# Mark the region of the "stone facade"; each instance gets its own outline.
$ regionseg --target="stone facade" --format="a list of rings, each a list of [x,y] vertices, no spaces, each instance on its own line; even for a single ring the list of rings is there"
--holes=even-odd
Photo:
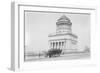
[[[50,49],[62,49],[64,53],[65,52],[73,52],[77,51],[77,39],[78,37],[74,34],[72,32],[72,28],[71,30],[72,23],[69,18],[64,15],[62,16],[57,20],[56,25],[56,33],[54,34],[49,34],[49,36],[48,36],[50,40],[49,41],[49,45]]]

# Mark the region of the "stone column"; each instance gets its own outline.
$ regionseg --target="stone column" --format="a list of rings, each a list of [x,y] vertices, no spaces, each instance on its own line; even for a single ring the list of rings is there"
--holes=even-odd
[[[59,43],[58,48],[60,48],[60,42],[57,43]]]
[[[53,41],[52,43],[52,49],[53,47]]]
[[[62,49],[62,42],[61,40],[61,44],[60,48]]]
[[[59,49],[62,49],[60,48],[61,44],[59,40],[59,42]]]
[[[64,50],[65,48],[65,40],[64,42]]]
[[[51,42],[49,42],[49,46],[51,50]]]
[[[58,42],[56,42],[56,47],[58,50]]]
[[[62,49],[64,49],[64,42],[62,42]]]
[[[53,44],[53,50],[55,46],[55,45],[54,41]]]
[[[56,42],[57,46],[57,50],[58,48],[58,41]]]
[[[59,50],[59,40],[58,43],[58,47],[57,47]]]
[[[54,41],[54,48],[55,50],[56,43]]]
[[[52,41],[50,44],[50,48],[52,48]]]
[[[52,42],[52,50],[54,47],[54,42]]]
[[[65,39],[65,44],[64,49],[66,49],[66,41]]]
[[[55,50],[56,48],[56,41],[55,43]]]

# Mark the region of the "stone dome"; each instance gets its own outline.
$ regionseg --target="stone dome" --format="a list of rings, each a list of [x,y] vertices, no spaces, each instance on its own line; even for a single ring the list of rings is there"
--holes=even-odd
[[[64,24],[62,23],[67,24],[72,24],[69,18],[64,15],[63,15],[58,19],[56,24],[59,24],[57,25],[62,24]]]
[[[70,19],[64,15],[62,15],[58,20],[58,21],[63,20],[71,21],[70,20]]]

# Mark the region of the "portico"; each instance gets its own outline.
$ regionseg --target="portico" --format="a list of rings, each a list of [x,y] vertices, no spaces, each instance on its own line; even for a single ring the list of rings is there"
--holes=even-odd
[[[56,49],[63,49],[65,47],[65,43],[67,43],[63,40],[59,40],[61,41],[56,40],[58,41],[51,41],[50,44],[50,48],[53,49],[51,48]]]

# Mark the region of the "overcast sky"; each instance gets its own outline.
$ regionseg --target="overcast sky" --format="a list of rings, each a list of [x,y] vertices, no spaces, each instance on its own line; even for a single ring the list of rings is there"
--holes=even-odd
[[[58,19],[63,15],[65,15],[71,20],[72,24],[72,32],[78,36],[78,49],[80,49],[80,50],[84,48],[86,44],[89,48],[90,46],[90,15],[88,14],[79,14],[63,13],[56,13],[40,12],[25,12],[25,43],[28,48],[28,51],[39,51],[47,49],[49,49],[48,39],[49,41],[48,36],[51,32],[52,33],[56,32],[56,23],[57,19]]]

